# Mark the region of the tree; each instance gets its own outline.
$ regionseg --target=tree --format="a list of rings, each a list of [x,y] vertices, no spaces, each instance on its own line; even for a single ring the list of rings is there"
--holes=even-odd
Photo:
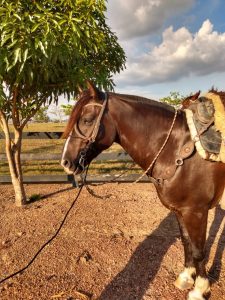
[[[69,104],[65,104],[67,105],[61,105],[61,108],[65,116],[69,116],[70,115],[73,108],[73,105]]]
[[[182,100],[186,97],[182,96],[179,92],[173,91],[175,92],[170,92],[170,95],[166,97],[160,99],[160,101],[166,103],[175,107],[176,108],[178,108],[181,104]]]
[[[118,72],[125,67],[125,55],[123,50],[117,42],[117,38],[107,25],[105,21],[105,0],[32,0],[0,0],[0,40],[1,44],[0,53],[0,125],[4,131],[6,143],[6,150],[12,181],[15,191],[15,201],[18,206],[26,203],[26,196],[23,183],[20,158],[22,139],[22,132],[24,127],[40,108],[44,104],[57,102],[59,95],[63,94],[69,98],[77,94],[79,84],[81,87],[86,79],[91,79],[100,87],[113,89],[112,73]],[[12,120],[12,125],[14,136],[10,135],[9,120]]]
[[[36,113],[34,116],[34,121],[39,122],[49,122],[50,119],[47,112],[48,108],[47,106],[42,106]]]
[[[53,122],[58,122],[62,123],[64,118],[63,119],[64,115],[64,112],[62,108],[57,105],[53,105],[49,111],[50,114],[54,116],[54,117],[53,119],[51,115],[51,118]]]

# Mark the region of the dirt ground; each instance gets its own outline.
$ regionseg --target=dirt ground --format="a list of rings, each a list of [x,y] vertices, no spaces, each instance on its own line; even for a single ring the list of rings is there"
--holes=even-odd
[[[84,189],[59,234],[41,253],[26,271],[4,283],[0,287],[0,299],[14,300],[40,300],[44,299],[69,300],[142,300],[155,300],[186,299],[187,292],[182,292],[173,287],[173,282],[183,266],[183,251],[179,235],[178,227],[174,215],[161,205],[152,184],[120,184],[112,183],[93,188],[96,194],[108,196],[104,199],[94,198]],[[23,208],[16,208],[13,202],[13,191],[10,185],[0,185],[0,279],[1,279],[25,266],[31,259],[40,247],[54,234],[78,191],[67,185],[26,185],[27,194],[41,193],[45,198],[30,204]],[[209,235],[207,243],[207,247],[210,251],[207,267],[212,283],[212,293],[210,300],[225,300],[225,255],[223,251],[225,246],[225,211],[218,207],[210,212],[209,219]]]

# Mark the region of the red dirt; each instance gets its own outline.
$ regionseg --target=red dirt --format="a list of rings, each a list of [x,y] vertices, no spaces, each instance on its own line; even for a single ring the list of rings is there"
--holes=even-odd
[[[100,186],[93,188],[97,194],[110,196],[103,200],[93,197],[84,188],[77,203],[71,212],[61,232],[51,244],[45,248],[30,267],[20,275],[11,279],[0,286],[0,300],[44,300],[48,299],[71,300],[125,300],[186,299],[187,292],[182,292],[173,287],[173,282],[183,267],[183,251],[179,235],[179,231],[174,215],[164,208],[158,199],[153,184],[117,184],[113,183]],[[28,195],[39,193],[46,196],[46,198],[28,205],[24,208],[17,208],[13,203],[14,194],[11,185],[0,185],[0,211],[1,215],[0,226],[0,279],[12,273],[25,266],[41,246],[54,234],[77,192],[68,185],[55,185],[26,185]],[[207,266],[212,278],[212,295],[210,300],[220,300],[225,299],[225,256],[223,252],[225,245],[225,211],[218,207],[210,212],[209,219],[210,236],[208,240],[208,249],[212,245]]]

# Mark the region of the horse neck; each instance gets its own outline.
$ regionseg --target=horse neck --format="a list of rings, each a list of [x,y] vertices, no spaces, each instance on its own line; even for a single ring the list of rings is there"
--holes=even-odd
[[[146,169],[151,161],[158,152],[168,133],[174,117],[174,111],[166,106],[159,106],[152,101],[150,104],[144,103],[120,101],[117,99],[113,99],[110,103],[110,112],[115,123],[118,138],[117,141],[132,158],[137,163],[143,168]]]

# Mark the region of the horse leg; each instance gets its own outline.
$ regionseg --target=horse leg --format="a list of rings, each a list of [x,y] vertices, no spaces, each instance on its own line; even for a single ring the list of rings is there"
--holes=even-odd
[[[196,208],[191,210],[186,208],[182,213],[182,217],[190,239],[192,247],[192,254],[194,265],[196,269],[196,277],[194,289],[190,291],[188,296],[188,300],[205,300],[204,296],[210,292],[210,286],[209,281],[206,274],[205,263],[204,258],[205,260],[205,250],[204,250],[206,238],[206,233],[208,213],[208,208],[200,208],[198,209]]]
[[[187,230],[184,223],[182,216],[177,212],[176,215],[178,222],[180,230],[181,238],[184,249],[184,258],[185,256],[184,268],[183,272],[180,273],[178,277],[174,283],[175,286],[181,290],[184,290],[192,288],[194,284],[194,281],[193,276],[194,276],[196,272],[192,251],[192,246],[190,238]]]
[[[222,195],[222,197],[220,201],[220,207],[225,210],[225,188],[224,191]]]

